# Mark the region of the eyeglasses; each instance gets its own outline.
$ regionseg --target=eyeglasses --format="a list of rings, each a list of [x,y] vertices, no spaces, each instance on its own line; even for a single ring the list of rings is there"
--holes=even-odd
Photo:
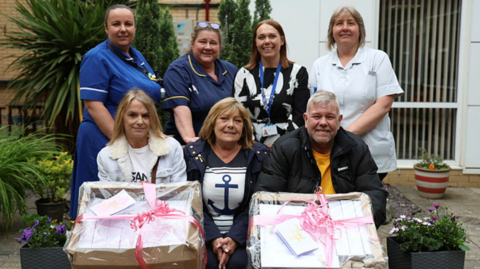
[[[197,25],[203,28],[205,28],[209,26],[209,24],[211,28],[216,29],[220,29],[220,24],[216,23],[206,22],[204,21],[200,21],[202,22],[198,22]]]

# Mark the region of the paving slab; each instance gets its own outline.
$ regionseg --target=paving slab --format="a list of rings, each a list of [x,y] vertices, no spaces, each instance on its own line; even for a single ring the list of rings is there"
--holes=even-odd
[[[399,186],[395,186],[404,196],[426,212],[435,203],[448,207],[450,211],[454,212],[463,222],[468,234],[469,246],[472,249],[466,253],[465,265],[464,269],[480,269],[480,188],[456,188],[450,187],[442,199],[428,199],[419,196],[415,187]],[[18,231],[24,226],[20,216],[16,216],[13,224],[6,234],[4,224],[0,219],[0,269],[16,269],[21,268],[19,250],[21,245],[16,242],[14,238],[19,237],[20,233]],[[379,238],[383,240],[382,244],[386,252],[386,242],[385,238],[389,236],[389,231],[393,228],[391,224],[381,225],[378,231]],[[29,194],[28,198],[29,212],[31,213],[35,212],[34,200],[37,198]],[[385,269],[389,269],[387,264]]]

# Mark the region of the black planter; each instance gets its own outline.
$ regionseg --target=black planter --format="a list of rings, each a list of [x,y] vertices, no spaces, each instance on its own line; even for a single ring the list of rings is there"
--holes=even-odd
[[[20,250],[21,269],[37,269],[41,268],[58,269],[71,269],[71,265],[69,261],[66,253],[64,252],[62,247],[40,248],[29,248],[26,244]]]
[[[43,216],[48,216],[53,219],[57,219],[59,223],[60,222],[63,221],[65,211],[66,203],[65,201],[60,202],[56,203],[52,203],[47,199],[40,199],[35,201],[36,206],[38,215]]]
[[[402,251],[399,244],[391,237],[387,237],[387,245],[388,255],[389,269],[414,269],[437,268],[460,269],[464,269],[465,251],[457,250],[459,251],[447,251],[425,252],[412,252]]]

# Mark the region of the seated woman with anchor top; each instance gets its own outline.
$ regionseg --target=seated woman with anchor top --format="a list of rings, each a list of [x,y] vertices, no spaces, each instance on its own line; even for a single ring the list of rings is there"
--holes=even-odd
[[[261,170],[262,163],[268,153],[269,148],[262,144],[253,141],[252,128],[248,111],[235,99],[230,97],[220,101],[212,107],[199,134],[200,139],[185,146],[184,153],[187,169],[187,177],[189,181],[199,180],[202,184],[202,191],[204,202],[204,224],[208,255],[207,268],[245,268],[247,263],[246,242],[249,218],[248,211],[256,180]]]

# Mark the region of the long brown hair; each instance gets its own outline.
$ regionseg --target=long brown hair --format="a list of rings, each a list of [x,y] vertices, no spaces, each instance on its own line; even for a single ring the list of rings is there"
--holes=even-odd
[[[279,33],[281,38],[283,38],[284,42],[280,49],[280,56],[281,66],[285,69],[289,67],[289,64],[295,63],[287,58],[287,43],[284,31],[281,25],[277,21],[270,19],[264,20],[258,23],[255,28],[253,34],[251,56],[249,63],[244,68],[251,70],[255,68],[259,63],[261,59],[261,56],[257,48],[256,43],[257,32],[258,28],[264,24],[270,25],[276,29]]]

